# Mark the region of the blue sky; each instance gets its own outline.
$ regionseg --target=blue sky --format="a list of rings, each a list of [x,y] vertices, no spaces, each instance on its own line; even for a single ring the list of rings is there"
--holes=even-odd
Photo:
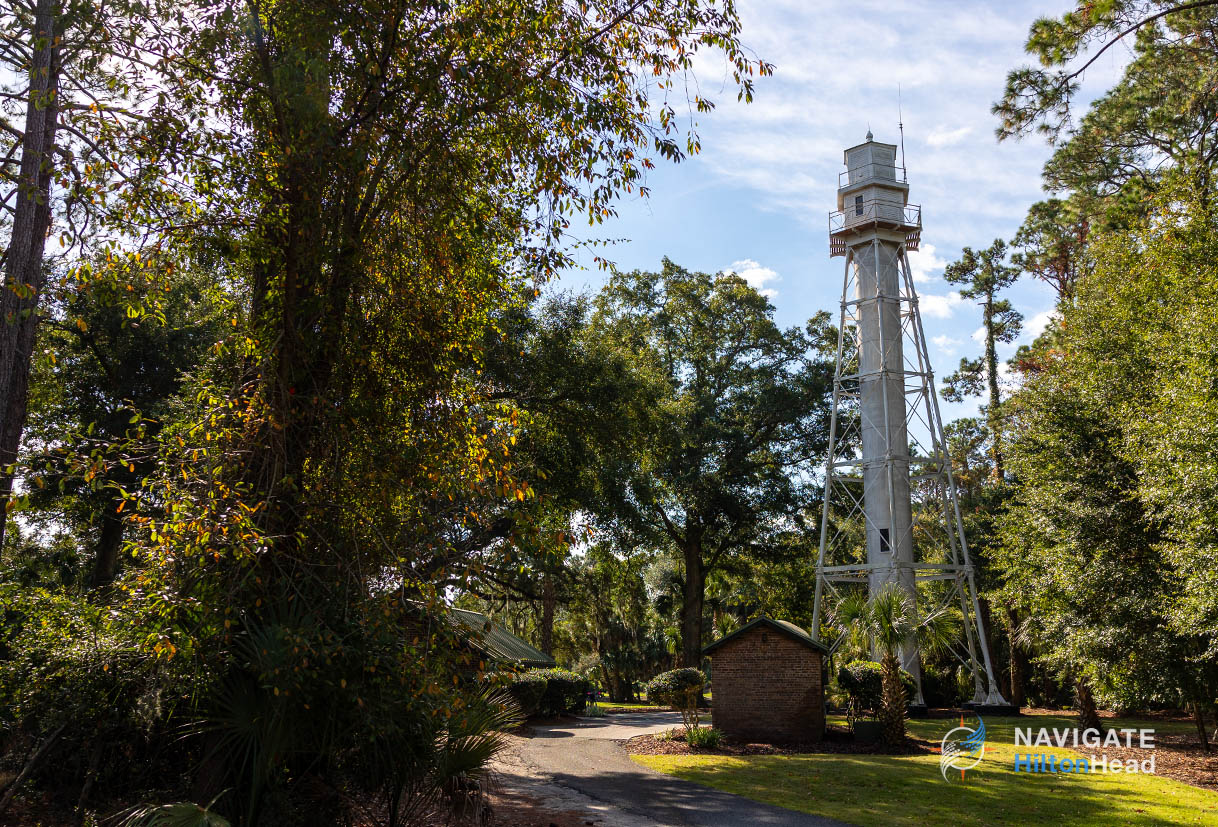
[[[1075,4],[1061,0],[994,2],[739,0],[745,44],[776,67],[774,77],[758,79],[754,103],[738,104],[720,59],[700,59],[697,78],[701,93],[719,104],[715,112],[697,119],[704,152],[679,165],[660,166],[649,175],[650,198],[622,201],[619,218],[586,232],[585,237],[623,239],[605,254],[624,269],[656,269],[665,254],[688,269],[712,272],[732,268],[769,293],[781,325],[796,325],[823,308],[835,312],[840,298],[842,259],[829,259],[827,233],[844,148],[862,142],[869,125],[877,140],[896,143],[900,84],[911,202],[923,206],[922,250],[911,258],[937,378],[952,372],[962,357],[980,353],[974,336],[980,324],[979,308],[961,300],[941,278],[944,265],[958,257],[962,246],[987,246],[996,237],[1011,239],[1030,204],[1043,197],[1039,172],[1051,149],[1039,138],[997,143],[990,107],[1001,94],[1007,70],[1030,62],[1023,49],[1030,23],[1039,16],[1057,16]],[[1048,288],[1026,277],[1008,295],[1026,318],[1024,341],[1030,341],[1046,321],[1054,301]],[[1080,104],[1116,81],[1129,53],[1122,44],[1102,56],[1085,77]],[[555,288],[575,291],[598,288],[606,276],[592,267],[592,252],[579,256],[589,269],[568,273]],[[944,406],[945,421],[975,411],[976,403]]]

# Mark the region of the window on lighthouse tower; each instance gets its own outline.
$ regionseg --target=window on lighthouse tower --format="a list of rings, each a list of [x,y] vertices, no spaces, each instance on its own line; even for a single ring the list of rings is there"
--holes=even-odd
[[[859,195],[855,197],[855,216],[863,216],[863,197]]]

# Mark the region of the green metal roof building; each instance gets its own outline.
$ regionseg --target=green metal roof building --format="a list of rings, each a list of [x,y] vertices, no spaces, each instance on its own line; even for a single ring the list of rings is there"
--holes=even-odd
[[[451,615],[464,632],[467,642],[486,656],[489,660],[500,663],[514,663],[529,667],[551,668],[556,665],[555,659],[531,645],[482,613],[461,609],[451,608]]]

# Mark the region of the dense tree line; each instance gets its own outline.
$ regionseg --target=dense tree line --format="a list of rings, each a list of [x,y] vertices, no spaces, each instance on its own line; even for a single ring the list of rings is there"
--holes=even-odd
[[[1200,442],[1213,426],[1212,387],[1202,363],[1210,345],[1215,275],[1208,258],[1218,232],[1213,206],[1215,76],[1218,16],[1211,3],[1130,2],[1080,5],[1062,17],[1035,22],[1026,48],[1042,65],[1011,72],[1004,98],[995,106],[1001,139],[1039,130],[1057,145],[1044,170],[1045,188],[1054,196],[1032,206],[1006,257],[1001,241],[980,256],[969,251],[947,273],[993,271],[1035,277],[1052,286],[1058,300],[1055,318],[1033,345],[1020,347],[1010,362],[1012,382],[1004,399],[991,380],[982,422],[958,423],[952,438],[960,461],[989,465],[989,482],[963,487],[973,511],[974,542],[983,549],[987,603],[1006,617],[997,644],[1008,651],[1011,695],[1051,702],[1072,691],[1082,719],[1097,726],[1096,703],[1120,708],[1185,707],[1192,709],[1203,745],[1218,705],[1214,642],[1214,556],[1205,512],[1214,495],[1204,486],[1213,466]],[[1119,82],[1078,118],[1070,107],[1078,80],[1096,54],[1123,36],[1132,41],[1133,56]],[[958,377],[982,375],[982,363],[964,362]],[[989,296],[982,302],[988,339],[993,338]],[[956,391],[981,391],[975,381],[952,385]]]
[[[0,581],[0,690],[4,759],[14,770],[0,812],[32,783],[81,813],[151,799],[165,818],[212,809],[235,823],[338,823],[357,810],[387,824],[408,823],[474,779],[492,754],[509,710],[494,694],[493,666],[464,644],[443,610],[453,594],[521,584],[521,565],[538,566],[541,598],[561,588],[570,510],[580,490],[581,444],[612,454],[612,441],[564,428],[586,399],[553,399],[510,364],[520,322],[543,283],[569,264],[569,221],[603,222],[621,195],[643,191],[645,170],[699,150],[692,121],[676,114],[696,52],[719,52],[742,99],[769,67],[743,51],[733,4],[683,0],[601,0],[577,3],[307,2],[72,3],[64,0],[19,0],[0,11],[0,229],[5,239],[0,364],[0,498],[10,504]],[[714,107],[701,96],[688,100],[690,113]]]

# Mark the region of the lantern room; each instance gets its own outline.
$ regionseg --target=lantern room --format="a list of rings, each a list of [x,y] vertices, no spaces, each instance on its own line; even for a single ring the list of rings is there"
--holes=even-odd
[[[830,243],[832,256],[845,255],[847,246],[864,230],[883,228],[897,232],[909,251],[917,251],[921,228],[920,207],[908,204],[908,186],[905,169],[897,164],[897,145],[875,142],[869,130],[865,142],[845,150],[844,159],[847,170],[840,174],[837,201],[838,210],[830,215]]]

